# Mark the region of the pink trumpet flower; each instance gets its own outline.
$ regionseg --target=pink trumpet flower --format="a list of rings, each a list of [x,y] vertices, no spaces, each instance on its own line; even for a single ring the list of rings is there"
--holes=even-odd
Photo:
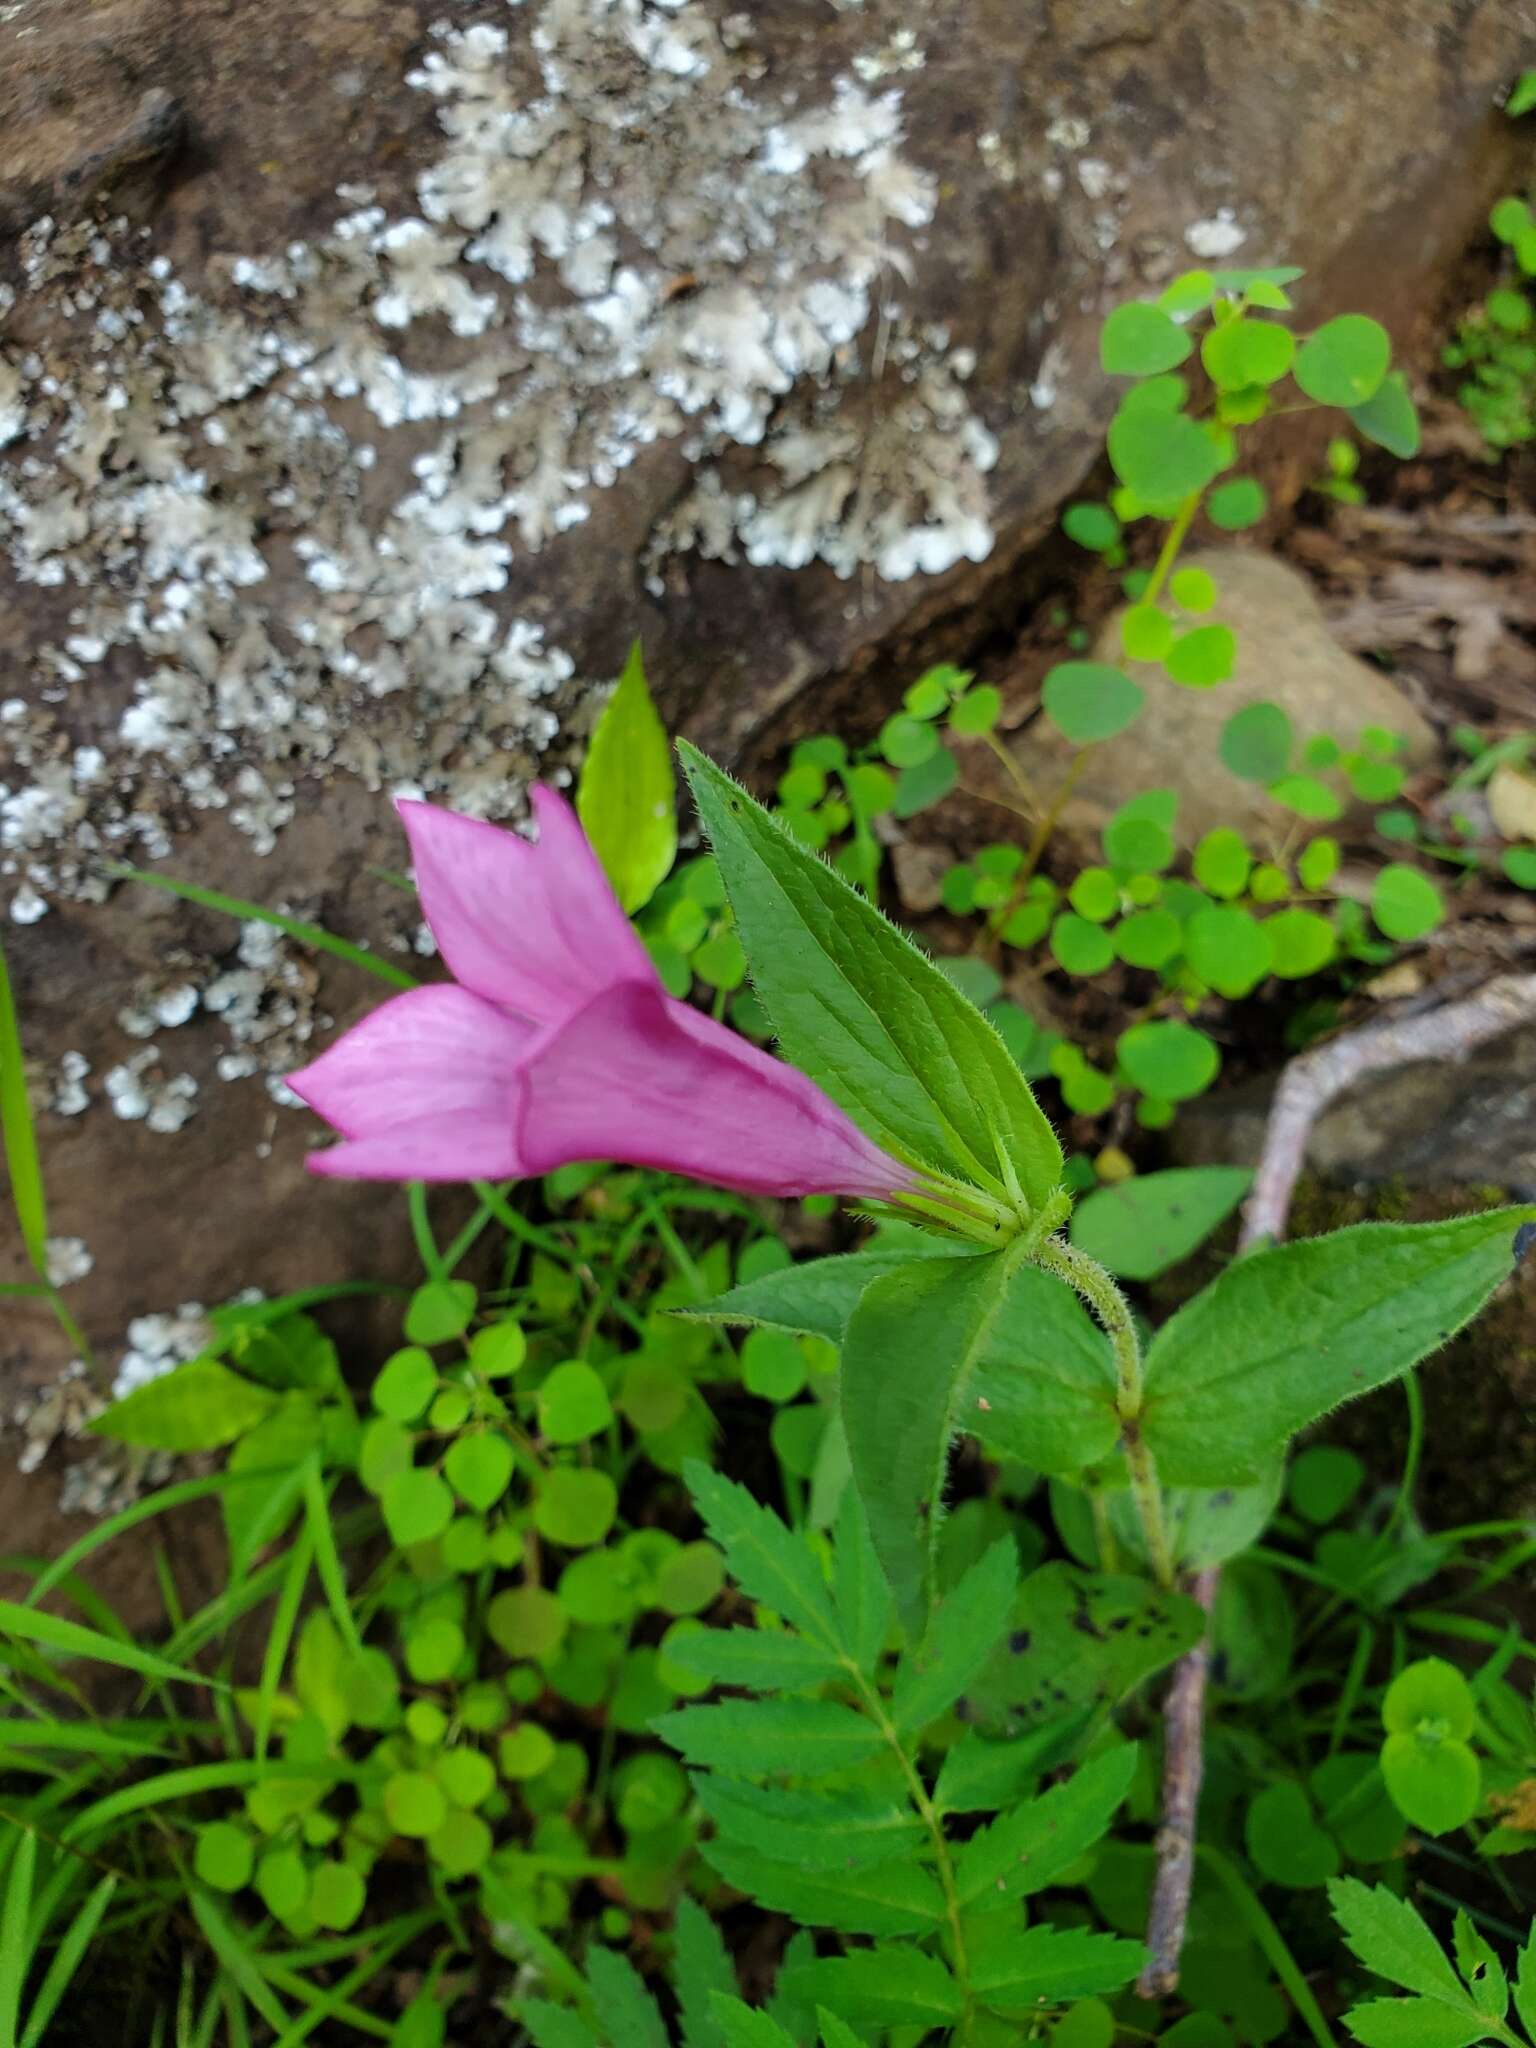
[[[425,915],[454,981],[406,992],[384,1003],[319,1058],[287,1079],[297,1094],[346,1140],[309,1158],[320,1174],[386,1180],[495,1181],[544,1173],[564,1163],[604,1158],[671,1171],[751,1194],[783,1197],[829,1192],[887,1200],[916,1185],[917,1176],[876,1147],[810,1079],[664,991],[654,966],[617,900],[571,808],[550,789],[533,790],[539,841],[421,802],[400,802]]]

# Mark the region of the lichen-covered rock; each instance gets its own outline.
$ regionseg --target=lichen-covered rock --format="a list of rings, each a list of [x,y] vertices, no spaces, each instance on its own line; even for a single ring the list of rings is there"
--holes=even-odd
[[[421,791],[488,815],[515,816],[532,773],[563,776],[626,642],[643,632],[668,710],[732,755],[788,702],[1004,586],[1031,535],[1090,463],[1112,400],[1094,353],[1103,308],[1197,258],[1305,263],[1311,314],[1352,306],[1404,323],[1506,174],[1496,92],[1532,53],[1524,11],[1492,0],[1313,10],[1292,0],[1145,6],[959,0],[917,22],[901,0],[794,0],[748,13],[714,0],[464,0],[439,24],[437,0],[274,0],[188,10],[168,0],[19,0],[0,20],[0,212],[16,235],[0,350],[0,539],[10,583],[0,615],[0,877],[58,1229],[94,1258],[71,1297],[110,1355],[131,1316],[389,1266],[401,1242],[393,1197],[303,1180],[310,1129],[280,1076],[375,993],[356,972],[317,965],[292,941],[113,882],[114,862],[148,862],[419,958],[415,906],[374,871],[400,862],[386,795]],[[45,1320],[10,1317],[7,1363],[43,1367],[58,1355]]]
[[[1296,818],[1268,797],[1261,785],[1241,779],[1222,765],[1219,750],[1223,726],[1235,713],[1259,702],[1275,703],[1287,713],[1299,749],[1312,737],[1329,734],[1351,749],[1363,728],[1376,726],[1399,738],[1403,766],[1419,766],[1433,753],[1433,732],[1420,712],[1388,674],[1344,649],[1333,638],[1312,585],[1291,566],[1258,549],[1222,548],[1193,552],[1185,565],[1206,571],[1219,592],[1211,611],[1183,624],[1230,626],[1238,645],[1234,674],[1210,689],[1180,686],[1156,664],[1122,661],[1119,612],[1107,620],[1093,651],[1095,659],[1123,664],[1146,691],[1146,706],[1134,727],[1091,750],[1061,817],[1062,829],[1097,844],[1100,828],[1121,803],[1147,788],[1172,788],[1179,798],[1175,830],[1187,845],[1219,826],[1237,829],[1259,846],[1285,838]],[[1015,742],[1015,751],[1035,785],[1048,790],[1064,782],[1076,751],[1043,717]]]

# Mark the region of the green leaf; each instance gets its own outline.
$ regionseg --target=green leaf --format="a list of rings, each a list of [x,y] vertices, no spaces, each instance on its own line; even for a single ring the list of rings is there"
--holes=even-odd
[[[998,1253],[957,1260],[922,1260],[870,1285],[848,1324],[843,1353],[842,1404],[853,1468],[873,1542],[910,1632],[920,1633],[933,1578],[950,1446],[962,1428],[980,1434],[990,1397],[978,1377],[983,1360],[1004,1353],[1015,1379],[1006,1398],[1014,1435],[1034,1433],[1053,1457],[1081,1441],[1102,1456],[1114,1441],[1112,1390],[1103,1340],[1093,1333],[1087,1355],[1105,1376],[1097,1384],[1083,1385],[1083,1346],[1077,1348],[1073,1381],[1062,1374],[1048,1341],[1032,1346],[1037,1419],[1030,1420],[1023,1368],[1027,1360],[1005,1351],[999,1339],[1010,1300],[1045,1302],[1050,1323],[1071,1327],[1062,1284],[1020,1263],[1017,1254]],[[1010,1330],[1024,1320],[1009,1314]]]
[[[1536,1209],[1511,1208],[1436,1224],[1367,1224],[1258,1252],[1231,1266],[1159,1329],[1147,1354],[1142,1431],[1165,1483],[1217,1486],[1255,1479],[1289,1436],[1345,1401],[1400,1376],[1468,1322],[1510,1271],[1515,1230],[1536,1215]]]
[[[1529,1938],[1520,1953],[1514,1991],[1516,2009],[1527,2034],[1536,2042],[1536,1925],[1533,1925]]]
[[[402,1548],[429,1541],[443,1533],[453,1516],[454,1502],[448,1486],[438,1474],[426,1468],[412,1468],[398,1474],[387,1482],[381,1496],[381,1504],[391,1540]]]
[[[1421,440],[1419,419],[1404,376],[1400,371],[1390,371],[1371,398],[1348,408],[1348,415],[1354,425],[1366,438],[1402,459],[1413,458],[1419,451]]]
[[[1239,478],[1218,486],[1211,494],[1205,509],[1213,525],[1225,531],[1239,531],[1251,527],[1263,517],[1267,504],[1267,495],[1262,485],[1254,479]]]
[[[1300,979],[1317,973],[1335,957],[1338,943],[1336,930],[1328,919],[1306,909],[1292,908],[1279,912],[1264,921],[1264,929],[1271,946],[1270,972],[1283,979]]]
[[[0,947],[0,1132],[9,1181],[11,1202],[29,1263],[40,1277],[46,1276],[48,1231],[44,1187],[28,1095],[24,1056],[14,998],[4,951]]]
[[[723,2030],[718,2037],[725,2043],[725,2048],[797,2048],[792,2038],[768,2013],[750,2008],[736,1996],[717,1992],[712,2001],[719,2026]]]
[[[1141,1944],[1081,1928],[1059,1929],[1042,1925],[1031,1927],[979,1962],[972,1978],[973,1989],[984,2004],[1010,2011],[1034,2011],[1038,2006],[1120,1991],[1134,1978],[1146,1957]]]
[[[926,1829],[900,1784],[851,1788],[824,1795],[757,1785],[699,1773],[693,1779],[695,1795],[721,1836],[770,1858],[805,1870],[834,1872],[875,1866],[897,1858],[911,1858],[925,1839]]]
[[[786,1970],[786,1989],[806,2001],[827,2006],[853,2022],[885,2027],[913,2024],[932,2028],[957,2020],[964,2006],[961,1991],[944,1963],[936,1957],[907,1948],[877,1946],[838,1958],[820,1960]]]
[[[897,1862],[850,1872],[819,1874],[779,1863],[735,1844],[716,1840],[701,1845],[700,1854],[725,1882],[750,1896],[769,1911],[786,1914],[805,1925],[862,1934],[926,1936],[935,1933],[945,1917],[944,1899],[936,1878],[915,1862]]]
[[[1009,1625],[1019,1580],[1017,1547],[1011,1535],[998,1539],[955,1585],[936,1600],[924,1639],[905,1652],[896,1671],[891,1713],[899,1733],[917,1733],[953,1705],[991,1655]]]
[[[1476,1719],[1476,1702],[1469,1683],[1457,1669],[1441,1658],[1431,1657],[1418,1660],[1402,1669],[1389,1687],[1382,1703],[1382,1722],[1389,1733],[1417,1735],[1427,1722],[1434,1724],[1436,1731],[1465,1741],[1473,1735]]]
[[[39,1838],[32,1827],[23,1825],[15,1842],[7,1875],[4,1901],[0,1911],[0,2042],[7,2048],[15,2048],[21,1995],[35,1946],[30,1930]]]
[[[1249,1804],[1244,1825],[1244,1839],[1248,1853],[1258,1870],[1273,1883],[1291,1889],[1317,1889],[1339,1873],[1340,1855],[1333,1838],[1318,1825],[1305,1790],[1293,1780],[1278,1780],[1264,1788]]]
[[[1451,2003],[1465,2003],[1465,1992],[1442,1948],[1417,1910],[1384,1886],[1368,1887],[1356,1879],[1344,1878],[1328,1886],[1330,1903],[1348,1944],[1359,1961],[1376,1974],[1405,1989]]]
[[[1169,506],[1201,491],[1214,479],[1223,464],[1218,442],[1185,414],[1141,406],[1122,406],[1108,432],[1108,452],[1117,477],[1145,506]]]
[[[0,1599],[0,1641],[12,1636],[70,1658],[78,1657],[130,1670],[146,1677],[224,1689],[222,1682],[176,1665],[148,1651],[50,1613]]]
[[[1269,973],[1272,962],[1272,944],[1267,927],[1240,905],[1224,903],[1197,910],[1185,926],[1185,956],[1191,971],[1220,995],[1236,1000],[1250,993]]]
[[[1193,628],[1178,636],[1165,657],[1167,672],[1176,683],[1193,688],[1212,687],[1230,678],[1236,662],[1236,638],[1231,628],[1223,625],[1213,624]]]
[[[773,1610],[835,1657],[843,1647],[829,1592],[815,1558],[802,1536],[788,1528],[776,1514],[756,1502],[746,1489],[694,1459],[684,1465],[683,1476],[710,1537],[724,1554],[729,1571],[746,1594]],[[772,1275],[735,1292],[743,1294],[783,1276]]]
[[[729,1774],[823,1776],[850,1769],[880,1754],[886,1744],[878,1729],[851,1709],[833,1702],[792,1698],[778,1701],[728,1701],[708,1706],[693,1706],[658,1716],[651,1724],[656,1733],[694,1765],[710,1767]]]
[[[51,2021],[85,1957],[121,1879],[114,1873],[103,1877],[80,1906],[57,1947],[49,1967],[30,2004],[25,2027],[20,2037],[19,2048],[43,2048]],[[0,2023],[0,2039],[11,2040]],[[0,1962],[0,1971],[7,1967]]]
[[[1068,506],[1062,516],[1062,527],[1067,536],[1087,550],[1102,554],[1120,540],[1122,530],[1119,519],[1107,505],[1097,502],[1079,502]]]
[[[1288,716],[1281,706],[1261,701],[1243,708],[1224,723],[1218,747],[1224,764],[1238,777],[1268,785],[1284,774],[1292,756],[1295,736]]]
[[[93,1432],[135,1445],[176,1452],[212,1449],[232,1441],[265,1420],[278,1407],[279,1395],[242,1378],[211,1357],[192,1361],[133,1390],[90,1424]]]
[[[1220,1068],[1220,1053],[1214,1042],[1204,1033],[1176,1018],[1136,1024],[1121,1034],[1117,1044],[1117,1060],[1131,1084],[1148,1095],[1165,1102],[1180,1102],[1199,1094],[1210,1086]]]
[[[1079,1768],[1069,1780],[1028,1801],[981,1830],[960,1851],[956,1866],[956,1888],[962,1907],[984,1900],[995,1906],[1046,1889],[1106,1833],[1129,1788],[1138,1755],[1135,1744],[1123,1744]]]
[[[812,1689],[830,1678],[846,1674],[842,1661],[832,1652],[801,1636],[768,1629],[739,1627],[726,1630],[702,1629],[678,1636],[668,1649],[668,1662],[709,1683],[762,1691],[799,1691]]]
[[[1011,1806],[1032,1791],[1042,1771],[1070,1749],[1087,1724],[1082,1713],[1052,1721],[1007,1741],[992,1740],[975,1728],[969,1728],[945,1754],[933,1796],[935,1807],[943,1813],[997,1812]]]
[[[587,1972],[595,2011],[607,2048],[669,2048],[667,2032],[659,2009],[631,1963],[613,1950],[596,1945],[588,1951]]]
[[[1402,863],[1391,863],[1380,871],[1372,888],[1371,911],[1376,924],[1387,937],[1407,943],[1425,936],[1443,920],[1445,913],[1444,900],[1435,885],[1415,868]]]
[[[677,850],[676,794],[670,747],[647,686],[640,644],[636,641],[592,736],[578,786],[576,805],[580,822],[626,913],[640,910],[671,870]]]
[[[1469,2044],[1496,2037],[1499,2031],[1467,2002],[1456,2010],[1422,1998],[1375,2000],[1354,2007],[1344,2015],[1344,2022],[1363,2048],[1469,2048]]]
[[[1478,1810],[1482,1795],[1481,1765],[1476,1754],[1464,1740],[1448,1737],[1426,1741],[1410,1733],[1390,1733],[1382,1745],[1380,1762],[1383,1779],[1395,1806],[1413,1826],[1434,1837],[1465,1827]]]
[[[1224,1222],[1252,1184],[1252,1173],[1246,1168],[1204,1167],[1141,1174],[1089,1194],[1074,1210],[1070,1226],[1071,1241],[1120,1278],[1148,1281],[1184,1260]]]
[[[1135,301],[1117,306],[1105,319],[1100,338],[1100,361],[1108,374],[1141,377],[1173,369],[1190,357],[1194,343],[1186,330],[1156,306]]]
[[[678,1997],[683,2048],[725,2048],[725,2041],[712,2002],[716,1994],[732,1995],[736,1988],[735,1971],[716,1922],[691,1896],[684,1892],[678,1899],[673,1922],[675,1949],[673,1975]]]
[[[1070,661],[1054,665],[1044,680],[1041,697],[1046,714],[1066,739],[1081,747],[1111,738],[1134,723],[1144,704],[1146,692],[1117,666],[1093,661]]]
[[[503,1497],[512,1479],[515,1461],[510,1442],[500,1434],[487,1431],[479,1431],[456,1438],[444,1460],[444,1474],[455,1492],[471,1507],[483,1513]]]
[[[752,799],[695,749],[680,749],[753,969],[754,983],[789,1059],[826,1089],[866,1130],[906,1158],[956,1169],[970,1179],[995,1180],[1000,1156],[1010,1161],[1030,1205],[1038,1209],[1061,1185],[1062,1151],[1019,1069],[995,1030],[882,915],[823,862],[793,841]]]
[[[850,1486],[845,1492],[833,1549],[833,1587],[839,1624],[850,1653],[860,1673],[873,1678],[889,1633],[894,1612],[891,1594],[869,1534],[867,1519],[856,1489]]]
[[[1303,343],[1294,362],[1295,381],[1306,395],[1323,404],[1348,408],[1361,405],[1375,394],[1387,374],[1392,346],[1386,331],[1377,321],[1358,314],[1344,314],[1327,322]]]
[[[1020,1591],[1013,1635],[967,1696],[973,1718],[985,1726],[996,1724],[1009,1733],[1053,1723],[1081,1710],[1110,1708],[1152,1673],[1173,1662],[1205,1634],[1205,1613],[1192,1599],[1162,1591],[1141,1578],[1086,1572],[1058,1561],[1029,1574]]]
[[[1269,386],[1285,375],[1295,354],[1295,340],[1289,329],[1278,323],[1244,316],[1208,330],[1201,343],[1202,362],[1213,383],[1222,391],[1236,391],[1248,386]]]
[[[535,2048],[606,2048],[588,2023],[573,2011],[536,1999],[522,2001],[517,2009],[518,2017],[527,2030]]]

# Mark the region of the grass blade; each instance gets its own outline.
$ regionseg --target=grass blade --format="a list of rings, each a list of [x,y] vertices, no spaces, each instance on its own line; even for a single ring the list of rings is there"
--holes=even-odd
[[[144,1497],[97,1526],[66,1549],[36,1579],[27,1594],[24,1606],[34,1606],[74,1571],[75,1567],[104,1545],[159,1513],[226,1491],[232,1482],[227,1474],[222,1474],[173,1484]]]
[[[281,1592],[273,1617],[261,1668],[254,1734],[255,1755],[258,1761],[266,1757],[278,1687],[289,1653],[301,1603],[314,1559],[313,1537],[306,1526],[289,1551]]]
[[[21,2037],[20,2048],[38,2048],[44,2040],[49,2023],[83,1958],[117,1887],[118,1877],[112,1874],[101,1879],[79,1909],[58,1948],[29,2011],[25,2029]]]
[[[24,1827],[11,1862],[3,1908],[0,1912],[0,2048],[18,2048],[17,2031],[22,1991],[32,1952],[29,1930],[38,1839],[32,1829]]]
[[[71,1657],[82,1657],[136,1671],[142,1676],[223,1689],[223,1681],[175,1665],[131,1643],[123,1643],[96,1630],[8,1601],[0,1601],[0,1638],[8,1633]]]
[[[59,1842],[66,1847],[133,1812],[211,1791],[241,1789],[261,1781],[262,1777],[325,1782],[357,1779],[367,1774],[365,1768],[333,1760],[302,1763],[274,1760],[243,1759],[182,1768],[123,1787],[95,1802],[72,1818],[59,1834]]]
[[[290,2023],[287,2011],[263,1978],[240,1930],[226,1918],[209,1892],[194,1884],[189,1891],[189,1901],[200,1928],[227,1975],[245,1999],[277,2034],[282,2034]]]
[[[4,950],[0,946],[0,1131],[10,1184],[11,1199],[29,1261],[42,1280],[46,1281],[47,1267],[46,1249],[47,1231],[46,1205],[40,1164],[26,1084],[24,1058],[13,995]]]
[[[303,1482],[305,1509],[315,1566],[338,1630],[351,1651],[360,1655],[363,1645],[349,1602],[343,1568],[330,1518],[328,1497],[322,1481],[318,1457],[313,1455],[304,1463]]]
[[[275,927],[299,942],[366,970],[401,991],[419,986],[416,978],[364,948],[335,936],[322,927],[290,917],[259,904],[124,864],[112,864],[109,870],[117,879],[129,880],[158,889],[199,906],[217,911],[243,921],[256,920]]]

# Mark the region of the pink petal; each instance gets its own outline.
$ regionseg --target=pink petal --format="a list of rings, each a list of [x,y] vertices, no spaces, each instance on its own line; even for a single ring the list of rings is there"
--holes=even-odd
[[[536,1036],[530,1026],[455,985],[439,985],[402,993],[371,1013],[316,1060],[286,1079],[297,1095],[353,1142],[310,1157],[309,1166],[318,1173],[371,1178],[451,1180],[515,1178],[528,1170],[518,1155],[517,1132],[522,1087],[521,1060]]]
[[[822,1191],[884,1197],[910,1186],[914,1176],[881,1151],[808,1078],[653,987],[625,982],[606,991],[529,1054],[521,1150],[529,1172],[544,1172],[566,1162],[599,1158],[664,1169],[743,1192],[786,1197]]]
[[[535,845],[509,830],[425,803],[402,800],[397,806],[409,837],[424,914],[451,973],[466,989],[542,1023],[553,1023],[571,1014],[604,988],[623,978],[655,984],[655,970],[612,891],[571,807],[551,790],[538,786],[532,796],[541,836]]]

